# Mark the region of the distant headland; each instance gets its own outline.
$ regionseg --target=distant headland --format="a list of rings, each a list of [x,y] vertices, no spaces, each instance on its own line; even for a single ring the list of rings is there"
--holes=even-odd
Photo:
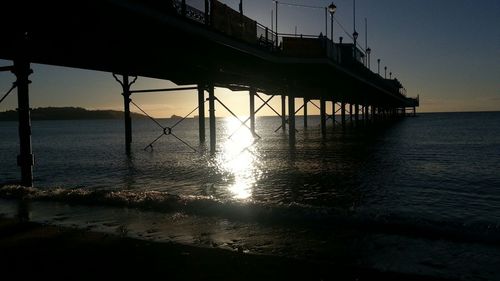
[[[104,119],[122,119],[124,114],[122,111],[110,110],[88,110],[83,108],[77,107],[42,107],[31,110],[31,114],[32,120],[81,120]],[[18,114],[16,110],[9,110],[4,112],[0,112],[0,121],[18,121]],[[141,114],[135,113],[131,113],[131,118],[147,118],[146,116]]]

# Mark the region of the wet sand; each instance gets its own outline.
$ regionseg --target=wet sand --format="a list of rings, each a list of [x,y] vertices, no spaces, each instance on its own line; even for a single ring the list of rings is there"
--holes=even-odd
[[[422,276],[376,271],[369,269],[356,268],[326,263],[271,256],[255,255],[212,248],[201,248],[169,243],[158,243],[107,234],[39,224],[31,222],[21,222],[11,219],[0,218],[0,280],[7,280],[78,280],[127,279],[144,280],[152,278],[163,280],[444,280]]]

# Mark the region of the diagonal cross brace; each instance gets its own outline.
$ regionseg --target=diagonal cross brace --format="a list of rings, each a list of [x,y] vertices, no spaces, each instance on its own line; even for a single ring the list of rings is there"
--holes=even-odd
[[[264,102],[257,110],[255,110],[254,114],[257,114],[262,108],[268,104],[268,102],[276,95],[273,95],[268,99],[265,101],[258,96],[258,94],[254,94],[257,96]],[[228,138],[230,139],[243,125],[244,124],[240,124],[240,125]],[[252,118],[248,117],[247,119],[242,122],[245,124]]]
[[[181,119],[176,122],[175,124],[170,127],[165,127],[154,118],[148,114],[134,102],[131,100],[130,102],[136,107],[159,127],[162,129],[162,133],[154,140],[143,149],[146,150],[149,148],[153,149],[153,144],[157,142],[159,139],[165,135],[170,135],[191,149],[195,152],[197,152],[197,150],[185,141],[180,138],[172,132],[172,129],[176,127],[179,124],[186,119],[194,112],[199,108],[197,107]]]
[[[17,84],[14,82],[12,86],[2,98],[0,99],[0,103],[3,102],[4,99],[8,97],[7,96],[17,87]]]
[[[298,113],[305,105],[304,103],[303,105],[298,108],[294,113],[294,115]],[[284,126],[282,125],[281,125],[273,132],[276,132]],[[290,121],[289,120],[289,118],[286,118],[286,122]],[[295,130],[296,132],[300,132],[296,129]]]
[[[251,131],[251,128],[242,121],[221,101],[216,97],[215,96],[215,100],[221,105],[235,118],[239,121],[242,126],[244,126]],[[261,138],[258,134],[254,133],[260,140]]]

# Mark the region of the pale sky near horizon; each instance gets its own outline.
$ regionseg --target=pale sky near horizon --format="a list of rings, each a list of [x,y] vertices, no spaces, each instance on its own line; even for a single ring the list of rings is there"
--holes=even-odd
[[[356,28],[360,35],[358,40],[364,48],[365,42],[364,18],[368,18],[368,45],[372,50],[371,69],[376,72],[376,59],[381,58],[381,69],[384,65],[404,84],[409,96],[421,95],[420,112],[472,111],[487,111],[500,110],[500,0],[377,0],[356,0]],[[93,109],[108,109],[123,110],[123,102],[120,87],[109,73],[40,65],[32,65],[34,72],[30,77],[31,107],[64,106],[77,106]],[[136,95],[132,99],[155,117],[167,117],[173,114],[184,115],[198,105],[195,91]],[[280,4],[278,28],[280,33],[294,33],[296,27],[299,34],[314,34],[325,33],[324,10],[293,7]],[[271,0],[244,0],[244,14],[267,26],[271,25],[271,10],[275,8]],[[216,95],[238,114],[248,115],[248,94],[244,92],[233,92],[223,89],[216,89]],[[337,11],[335,16],[350,34],[353,30],[353,0],[336,0]],[[170,82],[140,77],[133,88],[139,89],[171,86]],[[0,97],[9,89],[15,78],[11,73],[0,72]],[[330,4],[332,0],[286,0],[285,2],[324,7]],[[0,111],[17,108],[16,94],[12,93],[0,106]],[[339,25],[334,24],[335,42],[339,36],[345,37],[344,42],[351,42]],[[223,0],[223,2],[237,10],[239,0]],[[218,117],[228,115],[220,106],[217,112]],[[10,61],[0,60],[0,66],[9,65]],[[271,110],[263,110],[261,115],[272,115]],[[310,105],[310,114],[318,113]],[[278,109],[279,99],[273,103]]]

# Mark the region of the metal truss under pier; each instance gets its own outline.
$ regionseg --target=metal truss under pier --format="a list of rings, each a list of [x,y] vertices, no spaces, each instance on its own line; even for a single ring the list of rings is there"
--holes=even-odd
[[[275,96],[281,97],[282,112],[273,111],[282,118],[282,129],[288,128],[290,144],[295,142],[295,114],[302,109],[304,113],[304,127],[307,127],[307,107],[313,105],[321,110],[321,131],[325,135],[327,119],[332,119],[334,125],[345,125],[348,118],[352,121],[380,119],[407,115],[408,107],[415,115],[415,108],[419,106],[419,99],[407,97],[403,86],[398,80],[383,78],[366,67],[365,53],[353,44],[337,43],[324,37],[278,34],[240,13],[215,0],[205,0],[202,10],[188,6],[185,1],[94,0],[73,2],[20,0],[3,2],[0,6],[9,13],[0,18],[2,42],[0,46],[0,59],[13,60],[13,66],[2,67],[0,71],[12,71],[16,76],[16,81],[0,102],[16,88],[18,96],[20,151],[18,163],[21,168],[22,184],[30,187],[33,183],[29,97],[30,64],[35,63],[112,72],[123,88],[126,150],[129,154],[132,135],[130,114],[131,94],[169,89],[131,90],[135,77],[140,76],[169,80],[185,89],[198,89],[198,111],[200,119],[200,141],[205,142],[204,107],[208,102],[210,125],[210,149],[215,152],[215,101],[232,113],[215,95],[214,86],[249,91],[251,116],[241,124],[248,127],[255,136],[255,114]],[[162,125],[163,135],[175,135],[171,128]],[[255,97],[265,104],[255,110]],[[304,104],[296,110],[296,98],[303,99]],[[332,102],[331,115],[327,114],[327,102]],[[340,113],[341,121],[337,124],[333,116]],[[265,100],[259,93],[271,96]],[[284,111],[288,102],[288,114]]]

